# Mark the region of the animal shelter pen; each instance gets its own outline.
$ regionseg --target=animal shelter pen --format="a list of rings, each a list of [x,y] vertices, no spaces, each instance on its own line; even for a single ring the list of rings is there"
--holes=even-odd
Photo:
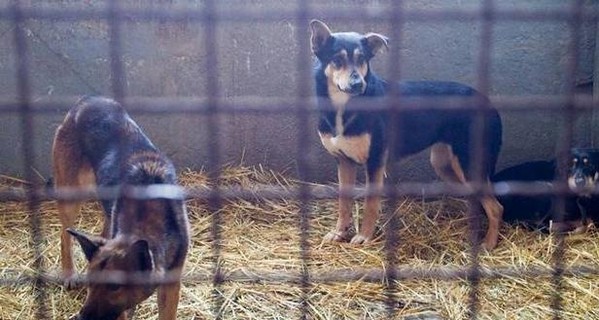
[[[0,203],[23,202],[27,204],[29,236],[33,252],[32,274],[17,276],[0,268],[0,287],[31,286],[35,294],[35,319],[50,319],[53,313],[48,303],[49,287],[59,283],[58,274],[51,271],[58,267],[44,262],[43,243],[53,241],[42,230],[40,202],[55,199],[91,199],[115,197],[115,189],[100,189],[96,195],[88,190],[49,190],[38,179],[36,156],[36,116],[47,113],[65,114],[75,101],[68,95],[38,102],[31,93],[33,75],[30,66],[32,52],[29,46],[27,23],[34,21],[58,22],[103,21],[107,25],[110,91],[104,93],[120,101],[129,112],[144,115],[200,115],[206,118],[205,143],[195,147],[208,155],[204,164],[209,187],[187,187],[183,190],[161,189],[169,197],[204,200],[211,220],[209,232],[211,252],[204,257],[211,262],[211,272],[192,272],[183,275],[183,285],[211,286],[210,307],[212,318],[226,318],[221,312],[229,302],[223,288],[229,282],[252,283],[281,283],[298,286],[301,292],[297,306],[300,319],[316,318],[311,302],[314,286],[319,284],[363,282],[382,283],[386,316],[393,319],[404,306],[398,297],[401,282],[417,279],[462,280],[468,283],[467,318],[480,318],[481,281],[550,276],[553,289],[548,307],[554,319],[568,318],[564,313],[563,278],[567,276],[589,276],[599,274],[597,265],[580,264],[569,267],[564,266],[564,236],[555,233],[551,267],[514,265],[489,268],[481,265],[479,246],[476,233],[480,208],[473,206],[468,212],[470,246],[467,253],[468,266],[417,267],[399,262],[395,251],[404,244],[401,232],[395,232],[401,223],[393,212],[383,213],[384,265],[376,267],[329,268],[315,271],[312,257],[315,247],[310,241],[314,201],[335,199],[339,193],[335,188],[301,182],[290,187],[263,184],[254,188],[221,186],[217,183],[223,177],[223,150],[228,143],[220,121],[227,116],[240,115],[260,116],[275,114],[294,118],[292,149],[298,180],[306,182],[315,175],[315,165],[308,151],[322,146],[313,145],[306,131],[317,129],[309,122],[316,109],[313,96],[312,59],[307,50],[298,50],[290,60],[272,62],[284,65],[298,75],[296,96],[281,98],[223,99],[222,75],[217,66],[221,63],[221,54],[217,49],[218,27],[237,24],[288,22],[294,36],[292,40],[298,48],[310,48],[308,25],[312,18],[326,19],[330,24],[360,22],[384,22],[390,26],[391,34],[387,34],[399,49],[407,23],[440,24],[459,21],[477,24],[480,28],[473,86],[488,96],[492,86],[493,37],[497,24],[518,21],[567,24],[570,36],[567,42],[564,81],[568,84],[563,95],[542,95],[518,97],[501,96],[491,102],[499,110],[515,111],[533,109],[563,112],[556,154],[562,164],[572,145],[576,113],[597,108],[594,100],[576,97],[576,77],[580,54],[578,44],[583,23],[598,23],[599,11],[586,7],[584,0],[572,0],[566,9],[531,10],[498,8],[499,0],[484,0],[474,8],[449,10],[415,9],[406,1],[389,1],[376,10],[330,6],[324,9],[315,1],[295,1],[293,7],[262,7],[258,10],[236,10],[217,0],[204,0],[199,8],[157,7],[138,8],[117,0],[107,0],[105,4],[86,8],[36,5],[29,1],[11,1],[0,6],[0,22],[8,22],[10,26],[5,32],[12,34],[16,67],[16,102],[0,97],[0,114],[19,114],[20,133],[4,134],[4,140],[18,134],[23,139],[18,161],[23,163],[23,180],[31,183],[19,188],[6,188],[0,190]],[[203,54],[199,63],[205,71],[206,85],[199,94],[202,98],[165,97],[153,98],[130,95],[126,68],[132,68],[123,56],[124,36],[128,31],[125,24],[132,21],[170,25],[201,25]],[[252,202],[257,199],[297,201],[296,229],[286,231],[299,234],[300,269],[266,271],[249,269],[229,270],[224,263],[223,208],[227,202],[236,199]],[[396,208],[404,196],[427,197],[453,196],[473,199],[486,194],[558,195],[562,199],[569,194],[564,173],[559,174],[561,183],[551,187],[523,183],[488,187],[481,177],[483,169],[476,166],[485,155],[482,134],[476,134],[471,152],[475,180],[471,187],[451,185],[438,182],[424,183],[407,182],[394,185],[388,180],[383,190],[355,190],[340,193],[348,196],[363,196],[368,193],[382,194],[389,200],[386,206]],[[396,118],[401,108],[460,108],[459,103],[403,99],[398,92],[392,92],[385,104]],[[387,59],[391,81],[404,79],[404,72],[400,50],[390,50],[381,60]],[[473,127],[482,133],[485,108],[481,108]],[[369,108],[361,104],[357,108]]]

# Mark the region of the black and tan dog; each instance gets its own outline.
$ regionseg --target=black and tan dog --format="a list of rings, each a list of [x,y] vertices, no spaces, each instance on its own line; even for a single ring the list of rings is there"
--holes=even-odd
[[[355,184],[358,164],[366,167],[367,187],[381,190],[388,156],[394,159],[399,159],[432,146],[430,160],[437,174],[447,182],[467,183],[469,179],[472,128],[476,111],[472,109],[449,110],[440,108],[421,110],[412,109],[399,112],[398,122],[391,125],[389,111],[349,108],[350,103],[363,96],[374,104],[381,104],[383,99],[376,99],[384,96],[392,90],[391,85],[374,74],[370,67],[370,61],[378,52],[387,47],[388,41],[386,37],[376,33],[360,34],[353,32],[332,33],[327,25],[315,19],[310,23],[312,52],[318,58],[315,70],[316,93],[319,98],[321,113],[318,130],[323,146],[337,158],[340,190],[346,190]],[[486,98],[470,87],[452,82],[416,81],[398,83],[397,89],[402,97],[450,97],[479,99],[488,103]],[[487,161],[483,166],[484,174],[488,177],[492,175],[501,146],[502,128],[500,118],[496,110],[489,108],[484,120],[487,133],[483,134]],[[489,225],[483,244],[486,249],[492,249],[497,245],[499,225],[502,219],[502,207],[494,197],[482,197],[481,202],[487,214]],[[351,243],[362,243],[372,240],[380,204],[380,196],[366,196],[364,217],[359,232],[351,239]],[[339,196],[339,216],[335,229],[325,236],[325,241],[342,241],[347,239],[352,218],[350,198]],[[394,127],[397,132],[389,133],[389,127]],[[389,144],[390,139],[394,141],[393,149]]]
[[[69,112],[55,134],[53,148],[53,171],[56,188],[72,188],[92,185],[121,188],[120,196],[115,200],[102,200],[105,216],[102,236],[93,236],[71,229],[82,204],[78,201],[58,201],[59,216],[62,224],[61,245],[61,259],[63,274],[68,288],[73,285],[73,266],[70,234],[78,240],[88,261],[88,275],[92,277],[113,271],[131,278],[134,274],[147,273],[148,278],[166,276],[173,280],[159,285],[104,283],[90,281],[86,300],[79,314],[72,319],[97,319],[126,319],[126,311],[147,298],[158,288],[159,320],[175,319],[179,299],[180,277],[189,246],[189,229],[186,210],[182,199],[172,198],[150,198],[142,200],[128,197],[127,189],[157,184],[174,186],[177,182],[175,169],[171,161],[158,150],[118,103],[110,99],[98,97],[88,97],[80,100]]]
[[[550,195],[537,195],[533,196],[519,195],[510,195],[500,196],[499,200],[504,208],[504,221],[512,224],[521,225],[529,229],[547,232],[566,232],[581,233],[585,231],[590,222],[599,223],[599,196],[593,193],[596,187],[599,176],[599,149],[573,148],[570,154],[570,161],[567,173],[568,186],[575,193],[564,198],[563,207],[558,207],[557,197]],[[530,161],[502,170],[492,177],[492,181],[496,183],[513,181],[518,182],[534,182],[552,184],[558,176],[556,160],[550,161]]]

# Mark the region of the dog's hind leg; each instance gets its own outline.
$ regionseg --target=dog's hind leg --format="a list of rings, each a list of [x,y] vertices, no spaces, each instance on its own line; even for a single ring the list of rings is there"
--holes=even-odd
[[[52,154],[54,185],[56,189],[65,188],[75,188],[81,186],[90,180],[90,174],[93,178],[93,173],[90,166],[84,158],[78,146],[76,132],[74,132],[72,123],[68,117],[64,124],[58,129],[54,139]],[[74,200],[70,201],[64,200],[57,200],[59,218],[61,222],[61,260],[62,274],[65,286],[70,289],[74,287],[73,277],[74,273],[73,269],[72,246],[71,237],[66,230],[74,225],[75,219],[81,208],[81,201]]]
[[[481,203],[486,213],[488,220],[488,229],[486,234],[485,239],[482,245],[485,250],[491,250],[496,247],[498,241],[499,235],[499,228],[503,218],[503,207],[495,197],[491,196],[486,196],[481,199]]]
[[[447,182],[460,183],[467,184],[466,176],[458,158],[453,152],[450,145],[439,143],[432,146],[431,151],[431,156],[430,161],[435,171],[440,178]],[[491,196],[484,196],[480,201],[484,209],[488,219],[488,228],[482,245],[484,249],[489,250],[493,249],[497,245],[499,234],[499,227],[502,220],[503,212],[503,208],[496,198]]]
[[[348,234],[352,221],[352,208],[353,200],[351,196],[340,194],[338,200],[338,218],[335,229],[327,234],[324,238],[324,241],[328,242],[335,241],[348,241]],[[347,159],[339,158],[338,161],[338,169],[339,189],[340,193],[345,192],[352,191],[355,185],[357,173],[357,166]]]
[[[430,161],[432,166],[437,175],[446,182],[459,183],[466,183],[466,178],[457,158],[453,152],[451,146],[443,143],[438,143],[431,146]]]

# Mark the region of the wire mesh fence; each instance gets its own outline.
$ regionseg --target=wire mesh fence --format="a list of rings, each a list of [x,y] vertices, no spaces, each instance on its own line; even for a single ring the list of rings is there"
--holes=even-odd
[[[221,311],[226,301],[222,286],[229,281],[252,282],[279,282],[297,284],[301,290],[299,313],[302,319],[311,317],[310,302],[313,285],[320,283],[362,281],[384,283],[386,312],[389,317],[395,317],[402,305],[397,301],[398,281],[425,278],[468,281],[468,318],[480,318],[480,284],[482,280],[491,279],[544,276],[552,278],[554,293],[550,306],[554,319],[563,318],[563,277],[572,275],[579,276],[598,275],[599,267],[586,265],[564,268],[564,236],[557,233],[552,265],[548,268],[507,266],[492,268],[481,265],[475,225],[471,229],[471,248],[468,254],[468,266],[464,268],[449,266],[426,268],[400,264],[395,255],[396,247],[402,245],[393,214],[385,227],[385,262],[381,268],[332,269],[326,272],[311,270],[310,219],[312,201],[346,196],[359,198],[372,194],[380,194],[391,200],[391,206],[403,196],[455,196],[475,199],[483,195],[503,195],[507,194],[538,195],[550,194],[562,199],[572,194],[566,183],[565,172],[561,172],[555,185],[518,183],[488,185],[475,165],[476,178],[470,185],[455,185],[437,182],[419,183],[386,184],[383,190],[337,190],[331,187],[315,186],[304,183],[292,189],[263,184],[254,188],[226,188],[216,184],[222,175],[222,146],[228,143],[218,124],[218,117],[234,113],[277,114],[290,114],[298,121],[292,136],[296,137],[295,156],[299,180],[307,181],[314,169],[307,152],[311,142],[303,130],[310,127],[310,115],[318,111],[313,97],[312,58],[300,49],[294,59],[297,63],[288,67],[298,73],[296,97],[229,100],[222,98],[223,84],[217,80],[221,75],[217,67],[221,59],[215,45],[219,26],[240,23],[289,21],[296,30],[305,30],[316,12],[335,21],[387,22],[393,31],[392,38],[401,39],[406,23],[445,23],[451,21],[479,23],[481,28],[476,66],[476,88],[485,95],[490,93],[493,38],[497,23],[520,21],[567,23],[570,35],[567,45],[565,82],[569,84],[565,94],[521,97],[505,96],[494,97],[492,104],[500,110],[558,110],[564,115],[557,149],[558,163],[565,163],[572,144],[573,128],[577,111],[595,109],[596,103],[591,99],[574,95],[579,54],[578,42],[583,22],[596,23],[599,18],[597,9],[589,10],[581,0],[571,1],[566,10],[561,8],[542,10],[499,9],[495,0],[485,0],[475,9],[430,10],[412,8],[403,1],[391,1],[381,10],[364,10],[349,8],[314,9],[316,4],[309,1],[297,1],[294,8],[247,10],[226,9],[226,4],[212,0],[203,1],[197,8],[135,8],[115,0],[111,0],[90,8],[41,6],[23,1],[12,1],[0,8],[0,19],[11,24],[16,59],[17,103],[8,100],[0,103],[0,113],[19,113],[22,130],[17,134],[23,138],[22,157],[26,181],[36,181],[35,162],[36,128],[33,122],[35,115],[51,112],[66,112],[74,100],[70,97],[61,96],[49,101],[40,102],[32,100],[30,58],[25,25],[30,21],[70,22],[88,20],[105,22],[108,28],[111,95],[131,111],[150,114],[174,113],[201,114],[207,117],[207,144],[199,147],[210,151],[205,167],[211,187],[202,188],[167,186],[132,191],[132,197],[143,198],[156,196],[180,199],[199,199],[205,201],[212,220],[210,233],[212,273],[198,272],[184,276],[183,281],[213,287],[211,307],[214,318],[222,318]],[[123,58],[123,35],[127,33],[126,23],[130,21],[168,23],[196,23],[202,26],[204,54],[202,61],[207,79],[205,90],[198,94],[204,98],[159,97],[153,98],[130,96],[127,91],[126,63]],[[223,205],[228,199],[291,199],[298,202],[297,225],[301,268],[295,271],[227,271],[221,261],[223,254]],[[26,202],[30,213],[29,228],[33,250],[33,276],[3,277],[0,281],[1,286],[24,285],[33,286],[36,299],[36,319],[49,319],[51,312],[47,303],[48,283],[59,282],[59,277],[51,272],[53,266],[43,265],[41,243],[49,241],[40,229],[39,202],[51,199],[113,199],[119,195],[119,189],[54,190],[33,183],[30,187],[5,189],[0,194],[2,202],[17,201]],[[479,121],[473,124],[476,132],[484,132],[484,109],[476,102],[405,98],[396,92],[382,107],[396,113],[402,110],[421,108],[477,108]],[[472,163],[481,163],[485,155],[482,134],[474,135]],[[393,81],[401,79],[401,56],[397,53],[388,56]],[[299,48],[309,48],[307,33],[297,32],[293,40]],[[470,221],[478,221],[480,208],[474,207],[469,211]],[[142,275],[138,280],[154,282],[169,281],[168,276],[155,279]],[[80,277],[79,281],[108,281],[104,274],[95,278]],[[373,108],[369,103],[355,105],[358,109]]]

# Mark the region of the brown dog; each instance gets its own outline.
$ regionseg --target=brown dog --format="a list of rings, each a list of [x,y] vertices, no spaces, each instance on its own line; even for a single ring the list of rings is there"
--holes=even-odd
[[[154,185],[173,185],[177,183],[175,169],[171,161],[157,149],[118,103],[110,99],[98,97],[87,97],[79,101],[69,112],[55,134],[53,148],[53,171],[56,188],[81,187],[90,184],[105,187],[120,187],[119,198],[112,200],[102,200],[105,216],[102,236],[93,236],[71,229],[82,204],[78,201],[58,201],[59,216],[62,224],[61,245],[61,259],[63,275],[68,288],[74,285],[70,232],[78,241],[89,263],[88,272],[89,281],[87,298],[80,312],[73,319],[87,320],[92,319],[127,319],[126,311],[146,299],[158,288],[159,320],[176,319],[180,287],[180,276],[189,246],[189,229],[186,210],[182,199],[175,197],[136,199],[129,197],[127,191],[134,187]],[[144,278],[159,278],[166,276],[168,280],[159,285],[134,282],[127,283],[111,280],[110,275],[122,275],[125,282],[134,278],[139,279],[140,272]],[[108,281],[98,282],[98,278]]]

